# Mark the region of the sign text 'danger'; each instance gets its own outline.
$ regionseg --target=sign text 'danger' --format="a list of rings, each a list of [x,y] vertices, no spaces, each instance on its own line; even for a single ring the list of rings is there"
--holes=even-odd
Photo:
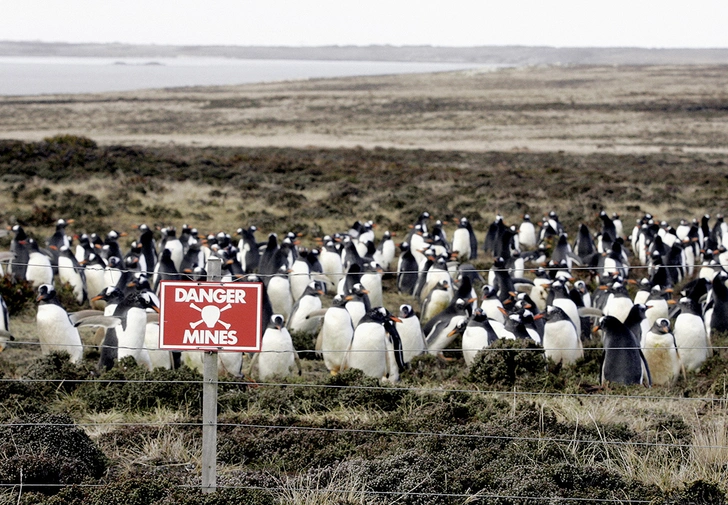
[[[228,283],[210,282],[206,283],[163,281],[160,296],[161,305],[160,324],[160,349],[242,351],[259,351],[262,332],[262,283]]]

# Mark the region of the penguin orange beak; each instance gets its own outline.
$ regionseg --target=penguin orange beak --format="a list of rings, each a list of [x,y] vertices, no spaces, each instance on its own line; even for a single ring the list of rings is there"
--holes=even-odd
[[[94,301],[102,300],[103,298],[103,296],[102,295],[98,295],[93,297],[89,300],[93,302]]]
[[[395,322],[398,323],[402,323],[402,320],[399,318],[395,316],[390,316],[390,319]]]
[[[473,302],[477,301],[477,298],[471,298],[466,302],[469,304],[473,303]]]
[[[670,305],[676,305],[678,302],[674,300],[671,299],[667,301],[667,304]]]
[[[73,219],[68,219],[67,221],[66,219],[66,224],[72,224],[76,221]]]
[[[508,314],[508,312],[502,307],[498,307],[498,310],[503,314],[507,316]]]
[[[447,336],[450,337],[454,336],[458,333],[458,329],[456,328],[449,332]]]
[[[161,312],[160,308],[156,306],[152,306],[152,309],[158,314],[162,313]]]
[[[533,319],[536,320],[542,319],[544,316],[543,312],[533,316]]]
[[[49,248],[53,250],[58,250],[58,247],[54,245],[50,245]]]

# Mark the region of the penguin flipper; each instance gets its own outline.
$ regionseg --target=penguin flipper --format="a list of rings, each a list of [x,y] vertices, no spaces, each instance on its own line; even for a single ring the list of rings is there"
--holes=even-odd
[[[113,328],[121,324],[121,319],[117,317],[111,316],[90,316],[82,319],[73,325],[76,327],[89,326],[96,327]]]
[[[308,319],[320,317],[324,317],[328,309],[321,309],[313,311],[306,316],[306,319]]]
[[[90,317],[99,316],[103,316],[105,312],[98,310],[82,310],[75,312],[69,313],[69,318],[72,324],[75,326],[82,320]]]
[[[597,308],[587,307],[578,307],[578,313],[580,317],[600,317],[604,315],[602,310]]]

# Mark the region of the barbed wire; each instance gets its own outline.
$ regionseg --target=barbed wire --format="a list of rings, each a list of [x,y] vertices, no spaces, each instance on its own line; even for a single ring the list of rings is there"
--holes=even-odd
[[[499,499],[549,501],[555,500],[573,502],[608,503],[633,504],[652,504],[652,501],[624,498],[594,498],[551,496],[510,495],[485,493],[481,491],[470,493],[453,493],[413,491],[389,491],[365,489],[333,489],[325,487],[308,488],[282,485],[276,486],[228,485],[218,484],[213,489],[220,490],[242,490],[296,492],[311,492],[323,494],[329,493],[336,494],[361,494],[377,496],[405,496],[480,499]],[[112,483],[97,484],[85,483],[59,483],[55,484],[26,482],[16,484],[0,483],[0,488],[63,488],[67,487],[84,488],[99,488],[107,486]],[[191,484],[176,484],[171,487],[182,489],[200,490],[202,486]]]

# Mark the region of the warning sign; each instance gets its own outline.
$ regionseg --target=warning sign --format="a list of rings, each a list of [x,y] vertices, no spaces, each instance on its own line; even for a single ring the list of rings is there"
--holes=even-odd
[[[162,281],[160,293],[160,349],[191,350],[244,351],[252,352],[260,350],[263,329],[262,318],[262,303],[263,289],[261,283],[180,282],[176,281]]]

